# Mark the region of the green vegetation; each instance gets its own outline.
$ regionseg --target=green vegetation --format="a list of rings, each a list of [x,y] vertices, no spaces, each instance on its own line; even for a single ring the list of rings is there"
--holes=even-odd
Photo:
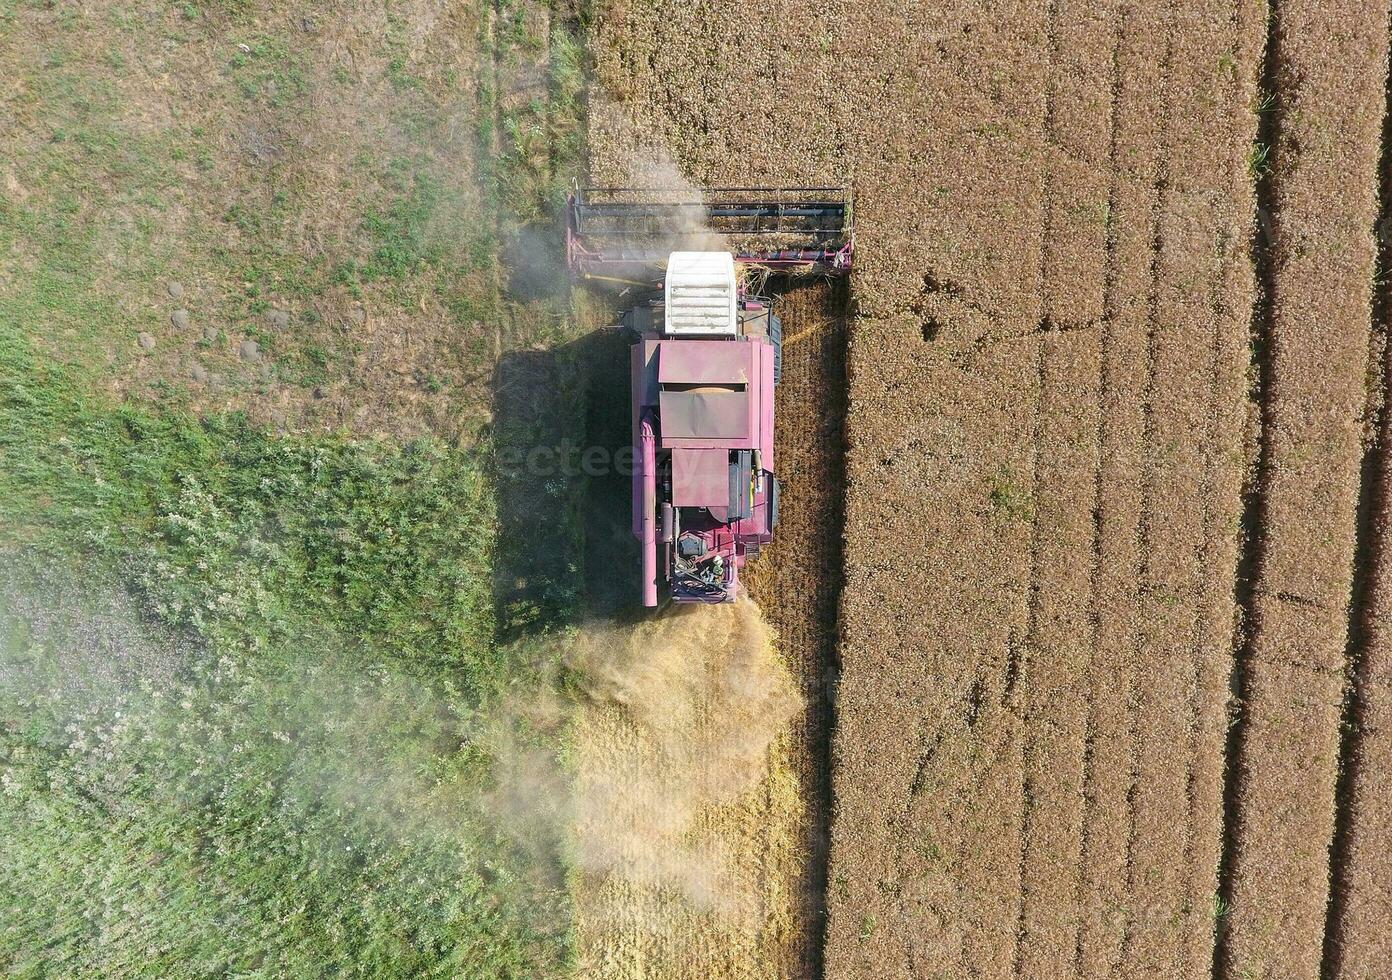
[[[499,106],[488,92],[516,87],[490,75],[476,101],[459,77],[491,70],[491,57],[458,52],[458,24],[440,23],[446,44],[389,10],[385,39],[370,16],[327,23],[312,6],[263,17],[252,0],[223,0],[91,16],[0,3],[0,19],[16,42],[0,53],[0,72],[19,81],[7,106],[23,125],[0,151],[0,967],[4,976],[316,976],[542,978],[564,973],[570,955],[564,870],[546,831],[523,838],[497,800],[511,740],[556,761],[566,746],[508,716],[502,705],[538,684],[526,630],[494,594],[498,570],[511,567],[489,458],[494,442],[534,435],[460,418],[489,418],[494,356],[566,337],[569,321],[557,306],[508,297],[499,230],[549,220],[580,154],[581,50],[559,18],[548,39],[508,33],[503,72],[540,57],[548,80],[539,104]],[[324,30],[353,34],[352,63],[333,61]],[[318,415],[322,387],[368,415]],[[561,536],[574,538],[568,489],[551,493]],[[202,72],[194,89],[159,87],[179,70]],[[506,138],[487,148],[471,139],[501,122]],[[431,340],[408,350],[399,338],[413,331]],[[238,355],[243,338],[258,343],[261,358]],[[324,97],[355,111],[323,114]]]
[[[1212,897],[1211,902],[1211,915],[1214,920],[1220,920],[1230,915],[1233,910],[1233,906],[1229,903],[1223,900],[1221,896],[1215,893]]]
[[[1270,161],[1271,147],[1261,142],[1255,142],[1251,148],[1248,155],[1247,168],[1249,176],[1255,181],[1263,180],[1271,170]]]
[[[7,929],[0,941],[0,961],[8,975],[39,975],[56,961],[91,974],[239,973],[538,976],[565,955],[558,885],[545,882],[481,809],[492,781],[488,752],[472,739],[472,719],[507,686],[528,681],[524,667],[494,644],[489,574],[493,536],[490,490],[475,459],[427,439],[405,445],[272,438],[235,416],[201,421],[176,413],[90,405],[63,370],[34,356],[17,330],[0,329],[0,525],[39,573],[22,577],[12,549],[8,579],[40,602],[74,588],[84,600],[132,587],[153,624],[139,627],[182,653],[161,676],[117,672],[115,697],[93,703],[91,687],[67,667],[74,658],[99,677],[110,671],[80,639],[90,624],[38,642],[11,615],[0,689],[0,833]]]
[[[1001,465],[992,477],[988,497],[993,513],[1004,522],[1028,524],[1034,520],[1034,507],[1029,493],[1018,485],[1016,475],[1009,465]]]
[[[544,82],[531,90],[501,98],[497,103],[499,160],[495,176],[501,212],[509,222],[524,223],[553,220],[564,200],[571,179],[578,171],[583,153],[583,125],[585,85],[583,48],[574,28],[559,17],[553,18],[548,38],[540,38],[525,32],[524,1],[503,0],[500,10],[500,24],[495,42],[499,45],[500,74],[518,70],[518,66],[530,63]],[[490,124],[479,133],[481,139],[491,141],[495,135]]]
[[[274,106],[287,105],[308,94],[310,86],[302,67],[284,41],[278,38],[270,37],[239,43],[228,65],[242,95],[249,99],[262,99]]]
[[[1218,60],[1218,70],[1220,74],[1229,79],[1235,81],[1237,78],[1237,66],[1236,51],[1229,49],[1221,54]]]
[[[368,241],[370,251],[361,259],[347,261],[339,274],[343,279],[356,281],[404,280],[441,261],[445,254],[445,244],[434,235],[430,220],[441,205],[441,189],[438,182],[426,174],[410,174],[408,166],[394,167],[391,179],[396,193],[385,206],[371,206],[363,217],[360,226]]]
[[[197,421],[181,414],[126,407],[89,407],[61,369],[34,358],[17,332],[0,328],[0,453],[0,523],[32,547],[81,546],[87,556],[126,561],[159,615],[171,624],[198,629],[207,639],[258,648],[290,638],[312,623],[327,623],[376,644],[385,652],[427,666],[465,666],[485,672],[500,667],[482,657],[492,637],[487,579],[491,531],[488,492],[475,459],[426,438],[400,447],[331,438],[282,440],[252,428],[238,415]]]

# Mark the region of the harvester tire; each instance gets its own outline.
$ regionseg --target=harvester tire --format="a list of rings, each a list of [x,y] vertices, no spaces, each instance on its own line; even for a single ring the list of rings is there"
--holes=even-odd
[[[777,316],[770,314],[767,327],[768,337],[773,347],[774,355],[773,382],[776,386],[781,381],[782,357],[782,332],[781,321]]]

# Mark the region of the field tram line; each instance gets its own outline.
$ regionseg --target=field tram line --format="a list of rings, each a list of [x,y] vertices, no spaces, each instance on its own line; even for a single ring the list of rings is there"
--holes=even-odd
[[[1107,699],[1092,698],[1087,716],[1094,738],[1082,833],[1086,862],[1078,906],[1087,912],[1074,938],[1071,963],[1076,976],[1107,976],[1117,971],[1127,936],[1135,834],[1135,801],[1140,753],[1136,720],[1140,712],[1135,639],[1135,584],[1143,555],[1140,540],[1142,459],[1138,458],[1145,422],[1150,317],[1145,308],[1154,289],[1157,200],[1154,185],[1155,136],[1133,121],[1159,115],[1165,73],[1160,11],[1127,6],[1119,15],[1113,36],[1109,99],[1114,105],[1106,156],[1112,162],[1106,194],[1109,219],[1104,247],[1097,374],[1099,418],[1092,504],[1096,566],[1090,576],[1097,641],[1093,648],[1094,692],[1104,676],[1114,678]],[[1114,161],[1129,159],[1124,169]]]
[[[1150,255],[1146,299],[1145,379],[1141,404],[1142,446],[1155,445],[1156,431],[1154,405],[1156,386],[1157,347],[1156,326],[1159,317],[1160,257],[1164,246],[1162,216],[1168,189],[1167,167],[1164,158],[1154,160],[1155,171],[1151,180]],[[1139,787],[1142,749],[1139,719],[1143,705],[1140,684],[1132,692],[1128,707],[1130,716],[1131,774],[1127,797],[1128,830],[1126,863],[1127,895],[1136,895],[1139,883],[1136,876],[1136,843],[1139,820],[1136,793]],[[1137,587],[1150,578],[1149,558],[1151,551],[1150,516],[1155,504],[1154,465],[1148,455],[1143,458],[1139,483],[1140,496],[1136,529],[1136,562],[1134,582]],[[1162,61],[1163,91],[1168,93],[1172,89],[1174,52],[1173,26],[1167,22],[1164,54]],[[1121,964],[1129,961],[1136,934],[1134,919],[1129,912],[1119,951]],[[1132,636],[1132,664],[1139,680],[1142,637],[1138,630]],[[1171,113],[1164,111],[1159,145],[1166,145],[1171,123]],[[1167,8],[1167,20],[1173,16],[1173,8]]]
[[[1040,310],[1035,353],[1038,383],[1033,450],[1035,512],[1031,550],[1032,575],[1023,703],[1024,727],[1021,895],[1016,971],[1029,976],[1066,973],[1077,960],[1084,920],[1085,868],[1092,709],[1089,693],[1095,685],[1100,630],[1095,605],[1101,550],[1097,502],[1100,484],[1102,331],[1106,310],[1110,230],[1065,206],[1071,201],[1108,200],[1112,194],[1115,106],[1098,126],[1093,107],[1097,99],[1115,100],[1120,8],[1111,2],[1102,7],[1051,9],[1049,82],[1043,137],[1052,160],[1044,172],[1040,256]],[[1082,633],[1058,624],[1091,621]]]
[[[1236,425],[1222,426],[1217,379],[1228,358],[1237,363],[1224,341],[1232,327],[1212,300],[1207,311],[1174,303],[1174,284],[1196,274],[1208,279],[1215,297],[1228,285],[1227,260],[1216,262],[1201,243],[1207,236],[1183,234],[1188,197],[1181,189],[1192,185],[1183,169],[1186,143],[1196,140],[1194,98],[1171,105],[1164,118],[1159,145],[1168,150],[1155,169],[1147,341],[1143,446],[1164,445],[1178,432],[1208,430],[1208,445],[1189,444],[1171,466],[1153,450],[1144,453],[1136,582],[1143,603],[1154,604],[1173,575],[1169,605],[1180,606],[1136,637],[1138,670],[1165,673],[1166,685],[1138,692],[1133,705],[1136,718],[1173,716],[1161,735],[1142,736],[1152,725],[1142,721],[1133,733],[1139,773],[1157,774],[1162,766],[1174,770],[1174,777],[1135,789],[1128,808],[1133,817],[1128,890],[1134,896],[1157,868],[1157,847],[1183,855],[1183,862],[1150,885],[1156,909],[1185,911],[1168,923],[1157,914],[1131,919],[1122,941],[1121,961],[1129,966],[1161,957],[1181,970],[1197,947],[1207,959],[1206,916],[1194,910],[1207,894],[1195,872],[1205,851],[1216,848],[1218,817],[1218,721],[1227,692],[1213,680],[1226,675],[1226,664],[1211,664],[1204,651],[1217,599],[1206,583],[1226,545],[1215,537],[1214,488],[1230,474],[1219,472],[1215,436],[1236,439]],[[1172,33],[1165,48],[1166,91],[1177,65],[1197,65],[1228,43],[1229,17],[1213,17],[1206,32],[1192,35],[1178,52]],[[1178,397],[1170,378],[1207,375],[1210,381],[1198,398]],[[1181,824],[1162,827],[1164,810],[1173,805],[1188,818]],[[1211,192],[1223,199],[1232,190],[1221,176]],[[1168,515],[1161,500],[1184,500],[1183,508]],[[1186,122],[1186,130],[1168,135],[1176,120]],[[1166,746],[1171,735],[1176,749],[1173,766]],[[1210,727],[1215,741],[1212,753],[1206,752]],[[1213,223],[1221,229],[1226,215],[1218,212]],[[1158,328],[1173,321],[1173,327],[1160,334]],[[1162,654],[1142,655],[1147,646]],[[1222,616],[1220,630],[1225,636],[1227,619]],[[1210,153],[1223,155],[1221,142]]]
[[[1363,775],[1366,702],[1373,637],[1378,636],[1376,596],[1387,574],[1387,545],[1390,471],[1386,442],[1392,437],[1384,391],[1392,376],[1385,352],[1379,374],[1379,386],[1384,392],[1370,409],[1374,430],[1360,467],[1360,484],[1346,657],[1346,690],[1341,719],[1335,795],[1334,828],[1329,851],[1329,888],[1321,953],[1321,977],[1330,980],[1344,975],[1343,967],[1348,899],[1354,874],[1352,855],[1360,783]],[[1381,316],[1386,317],[1386,284],[1379,288]]]
[[[1190,950],[1201,946],[1207,958],[1205,896],[1192,869],[1206,851],[1217,848],[1219,753],[1204,751],[1209,728],[1217,729],[1226,692],[1212,680],[1226,675],[1226,661],[1215,671],[1196,641],[1212,618],[1213,600],[1203,576],[1226,546],[1214,538],[1213,486],[1237,473],[1215,470],[1214,452],[1187,434],[1211,430],[1220,422],[1211,382],[1190,399],[1171,379],[1213,376],[1216,357],[1236,364],[1235,345],[1217,346],[1235,327],[1210,311],[1176,301],[1176,287],[1195,277],[1222,284],[1226,276],[1207,245],[1207,228],[1188,234],[1194,172],[1216,175],[1215,187],[1198,186],[1221,201],[1231,195],[1222,175],[1233,154],[1220,141],[1205,149],[1196,163],[1189,145],[1203,141],[1198,122],[1210,100],[1197,92],[1167,105],[1154,144],[1163,154],[1152,162],[1152,267],[1146,291],[1145,362],[1141,451],[1136,584],[1142,627],[1134,636],[1136,669],[1155,681],[1134,692],[1132,708],[1136,776],[1126,809],[1132,816],[1127,893],[1150,892],[1151,908],[1131,911],[1118,956],[1127,969],[1149,962],[1188,960]],[[1229,45],[1229,17],[1216,13],[1205,23],[1177,37],[1170,19],[1155,33],[1165,35],[1161,89],[1168,92],[1176,72],[1185,76]],[[1217,211],[1202,220],[1218,229],[1226,228],[1232,212]],[[1236,417],[1225,414],[1224,441],[1237,439]],[[1160,854],[1185,855],[1182,863],[1165,863]],[[1165,813],[1174,808],[1188,819],[1173,822]],[[1193,730],[1196,719],[1204,722],[1204,739]],[[1157,447],[1175,446],[1168,456]],[[1219,632],[1228,634],[1225,615]]]
[[[1026,628],[1023,659],[1017,667],[1016,688],[1023,734],[1021,742],[1020,789],[1021,804],[1017,877],[1018,894],[1010,973],[1020,976],[1027,932],[1027,909],[1029,898],[1027,864],[1033,812],[1033,788],[1030,775],[1031,757],[1029,689],[1030,669],[1038,644],[1038,624],[1041,586],[1038,580],[1041,540],[1038,516],[1038,503],[1042,489],[1039,448],[1043,430],[1043,399],[1045,344],[1042,336],[1035,341],[1034,365],[1034,418],[1031,459],[1031,499],[1034,503],[1035,521],[1031,532],[1028,555]],[[1058,0],[1048,0],[1045,17],[1046,52],[1044,99],[1041,126],[1045,144],[1052,143],[1055,84],[1053,73],[1059,57],[1060,44],[1057,33]],[[1042,326],[1046,312],[1043,286],[1048,276],[1048,259],[1052,238],[1049,233],[1052,221],[1051,170],[1047,163],[1042,169],[1042,184],[1039,241],[1038,283],[1041,303],[1040,322]]]
[[[1387,7],[1331,9],[1298,2],[1271,3],[1260,90],[1269,109],[1260,119],[1256,152],[1276,154],[1256,185],[1258,236],[1254,259],[1259,288],[1251,321],[1258,431],[1256,462],[1245,496],[1237,594],[1241,615],[1234,641],[1233,686],[1236,693],[1227,749],[1219,903],[1234,919],[1219,929],[1212,962],[1214,978],[1234,977],[1278,963],[1290,976],[1328,975],[1334,950],[1330,923],[1339,918],[1341,789],[1356,780],[1355,742],[1348,723],[1356,714],[1358,660],[1366,648],[1363,617],[1376,583],[1374,510],[1383,492],[1374,483],[1383,447],[1380,435],[1369,441],[1368,358],[1379,340],[1368,319],[1378,314],[1379,290],[1371,288],[1385,257],[1363,252],[1346,218],[1373,226],[1387,207],[1386,144],[1374,155],[1374,128],[1387,135]],[[1331,246],[1352,245],[1349,271],[1316,265],[1287,243],[1284,226],[1330,232]],[[1353,144],[1327,146],[1307,140],[1311,116],[1320,110],[1345,117],[1340,135]],[[1319,308],[1325,326],[1316,343],[1308,342],[1283,293]],[[1299,787],[1278,776],[1297,754],[1312,760]],[[1326,844],[1321,853],[1282,851],[1272,840],[1293,838]],[[1356,188],[1331,207],[1327,181],[1336,174]],[[1309,447],[1320,447],[1328,461],[1318,469],[1300,465]],[[1359,30],[1358,18],[1374,13],[1382,31]],[[1360,287],[1370,288],[1364,309],[1346,301]],[[1342,28],[1324,40],[1318,28],[1336,23]],[[1290,691],[1304,677],[1310,685],[1298,698]],[[1299,736],[1288,734],[1294,716],[1304,728]],[[1308,510],[1316,495],[1324,502],[1319,512]]]
[[[1189,883],[1189,895],[1211,894],[1218,879],[1211,852],[1206,858],[1197,851],[1205,818],[1198,789],[1205,748],[1216,750],[1217,789],[1219,805],[1216,846],[1221,854],[1224,823],[1225,761],[1225,727],[1211,732],[1201,710],[1210,696],[1225,716],[1230,710],[1230,678],[1223,676],[1221,694],[1213,674],[1221,665],[1205,661],[1205,640],[1225,619],[1230,623],[1233,611],[1217,585],[1220,569],[1227,572],[1234,555],[1224,543],[1223,528],[1232,515],[1221,513],[1221,504],[1236,488],[1224,485],[1221,477],[1224,394],[1242,380],[1225,372],[1225,330],[1236,311],[1229,307],[1228,298],[1240,251],[1228,248],[1222,255],[1211,286],[1212,346],[1201,502],[1203,547],[1200,557],[1200,579],[1205,593],[1196,604],[1192,635],[1194,696],[1189,721],[1189,769],[1187,791],[1191,832],[1186,842],[1185,871],[1195,876]],[[1234,146],[1246,144],[1245,100],[1241,99],[1243,80],[1234,69],[1231,80],[1230,143]],[[1189,950],[1179,950],[1178,971],[1203,970],[1211,960],[1214,937],[1205,942],[1186,936],[1193,944]],[[1229,23],[1234,52],[1243,50],[1242,3],[1234,3]],[[1237,155],[1230,155],[1226,184],[1235,191],[1247,178],[1239,169]],[[1230,675],[1232,666],[1230,658],[1225,671]]]
[[[1234,591],[1236,611],[1232,666],[1229,687],[1233,694],[1224,758],[1223,833],[1219,863],[1217,909],[1221,919],[1214,942],[1212,976],[1216,980],[1227,976],[1227,931],[1222,927],[1221,914],[1232,907],[1237,843],[1241,834],[1240,771],[1247,735],[1245,705],[1250,695],[1250,665],[1255,655],[1256,583],[1266,543],[1260,529],[1266,525],[1267,506],[1266,488],[1271,468],[1271,454],[1273,365],[1270,350],[1273,327],[1275,276],[1268,224],[1275,198],[1272,175],[1268,172],[1256,185],[1257,230],[1251,256],[1256,282],[1251,332],[1252,384],[1248,399],[1256,406],[1256,457],[1242,494],[1243,507],[1240,519],[1240,544]],[[1267,35],[1258,90],[1263,93],[1274,92],[1277,78],[1279,12],[1275,0],[1268,3]],[[1257,142],[1268,147],[1275,145],[1278,121],[1275,111],[1259,116]]]
[[[1098,320],[1098,366],[1095,399],[1098,413],[1097,437],[1094,444],[1092,501],[1092,545],[1088,573],[1090,595],[1088,623],[1090,659],[1088,685],[1089,697],[1084,733],[1082,772],[1083,806],[1078,862],[1080,868],[1075,895],[1075,907],[1081,911],[1089,907],[1088,880],[1084,871],[1090,867],[1091,840],[1088,832],[1097,810],[1093,768],[1098,726],[1097,700],[1102,696],[1102,681],[1100,677],[1102,617],[1103,456],[1108,434],[1107,429],[1106,394],[1109,389],[1109,366],[1111,333],[1115,312],[1117,277],[1117,231],[1110,221],[1105,236],[1101,316]],[[1121,81],[1120,48],[1127,10],[1119,5],[1115,11],[1111,45],[1108,99],[1108,184],[1107,215],[1116,214],[1118,190],[1117,121]],[[1080,915],[1075,931],[1071,967],[1075,976],[1084,975],[1084,918]],[[1125,676],[1122,689],[1129,687],[1130,679]]]
[[[1206,261],[1186,220],[1187,157],[1199,135],[1192,115],[1197,94],[1170,86],[1208,52],[1209,36],[1187,26],[1179,30],[1168,17],[1165,23],[1165,91],[1169,93],[1154,168],[1153,272],[1147,297],[1146,356],[1138,567],[1135,583],[1138,618],[1134,654],[1138,678],[1135,737],[1138,782],[1131,797],[1133,818],[1130,855],[1130,895],[1147,894],[1149,904],[1131,908],[1122,945],[1123,972],[1141,963],[1172,963],[1189,923],[1178,911],[1184,907],[1188,879],[1174,858],[1187,852],[1194,829],[1188,818],[1192,775],[1183,745],[1194,698],[1191,643],[1194,589],[1191,555],[1203,532],[1198,497],[1203,466],[1189,431],[1202,412],[1174,379],[1186,376],[1201,358],[1193,345],[1207,334],[1192,309],[1177,301],[1175,283],[1202,272]]]
[[[1346,656],[1346,691],[1341,718],[1335,794],[1335,820],[1329,855],[1330,882],[1321,955],[1321,978],[1335,980],[1346,975],[1346,949],[1350,944],[1351,897],[1363,869],[1355,863],[1369,852],[1357,849],[1362,813],[1358,806],[1366,773],[1366,740],[1375,645],[1387,647],[1387,626],[1381,622],[1387,611],[1380,606],[1392,580],[1388,568],[1388,536],[1392,531],[1392,463],[1388,447],[1392,437],[1392,408],[1389,404],[1389,386],[1392,382],[1392,263],[1392,66],[1390,62],[1384,81],[1384,101],[1378,168],[1378,209],[1374,231],[1377,247],[1370,297],[1369,365],[1377,365],[1370,378],[1367,409],[1367,442],[1359,473],[1358,503]],[[1369,963],[1369,950],[1360,950],[1363,963]],[[1388,8],[1388,30],[1392,33],[1392,7]]]

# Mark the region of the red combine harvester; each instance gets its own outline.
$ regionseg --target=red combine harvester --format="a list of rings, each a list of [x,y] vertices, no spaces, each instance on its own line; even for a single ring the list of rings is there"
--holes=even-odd
[[[663,583],[673,602],[730,602],[738,595],[740,570],[771,538],[777,520],[779,486],[774,474],[774,391],[781,374],[782,334],[771,300],[756,293],[770,275],[846,274],[853,251],[850,194],[838,187],[783,190],[739,188],[701,192],[627,189],[577,190],[570,197],[567,220],[567,258],[576,279],[616,283],[639,291],[622,322],[637,338],[631,349],[632,427],[636,464],[633,476],[633,531],[642,543],[642,602],[656,607]]]

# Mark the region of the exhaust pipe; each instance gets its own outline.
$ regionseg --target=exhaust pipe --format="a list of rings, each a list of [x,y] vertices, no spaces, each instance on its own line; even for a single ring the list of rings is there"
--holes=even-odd
[[[657,566],[656,525],[657,509],[655,436],[650,413],[644,416],[640,428],[642,492],[641,496],[642,582],[642,600],[645,607],[657,606]]]

